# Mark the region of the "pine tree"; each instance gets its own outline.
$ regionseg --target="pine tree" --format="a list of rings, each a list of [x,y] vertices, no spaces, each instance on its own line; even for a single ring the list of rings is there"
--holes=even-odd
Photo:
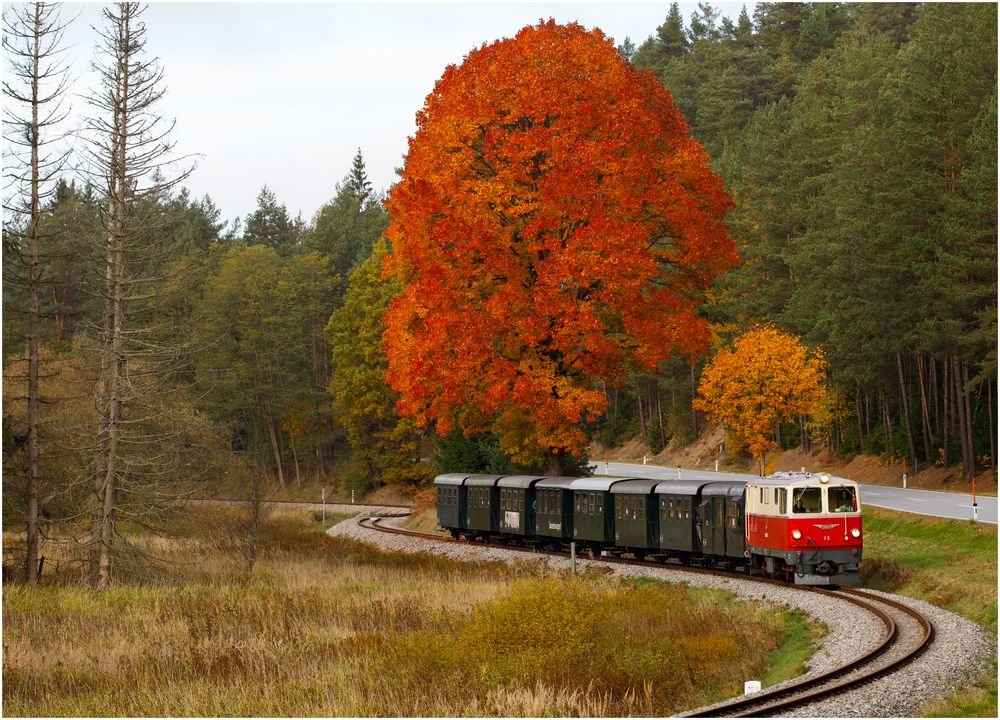
[[[22,261],[27,294],[25,312],[27,320],[27,370],[26,385],[28,409],[26,451],[26,554],[24,578],[29,583],[37,582],[40,570],[38,564],[40,468],[39,462],[39,380],[40,300],[45,262],[41,253],[44,234],[41,228],[42,204],[53,192],[53,181],[64,168],[69,150],[51,148],[63,138],[52,132],[69,114],[64,104],[68,82],[67,67],[63,64],[61,43],[65,25],[61,22],[57,7],[38,2],[23,8],[14,8],[4,14],[3,48],[12,66],[12,79],[3,83],[4,96],[9,103],[5,113],[5,126],[8,122],[15,131],[4,139],[15,149],[12,179],[16,186],[15,203],[4,208],[20,215],[21,223],[5,224],[6,256]]]
[[[689,42],[684,26],[678,3],[674,2],[670,6],[668,14],[664,22],[657,29],[658,51],[664,56],[669,58],[682,56],[688,50]]]
[[[300,223],[289,218],[286,206],[278,202],[274,192],[264,185],[257,197],[257,209],[246,217],[244,224],[243,243],[247,245],[266,245],[286,255],[291,253],[296,249],[301,231]]]
[[[388,215],[371,186],[360,149],[348,173],[337,186],[334,198],[323,206],[317,214],[314,225],[303,233],[303,245],[329,257],[338,273],[345,278],[349,277],[370,255],[375,242],[381,237],[388,224]]]

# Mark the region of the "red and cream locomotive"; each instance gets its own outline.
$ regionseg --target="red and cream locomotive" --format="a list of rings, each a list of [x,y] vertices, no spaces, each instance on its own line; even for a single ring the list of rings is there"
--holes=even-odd
[[[831,476],[825,473],[780,472],[747,482],[745,493],[745,538],[746,550],[754,570],[773,576],[783,577],[798,584],[818,585],[841,584],[858,584],[862,550],[862,523],[858,484],[853,481]]]

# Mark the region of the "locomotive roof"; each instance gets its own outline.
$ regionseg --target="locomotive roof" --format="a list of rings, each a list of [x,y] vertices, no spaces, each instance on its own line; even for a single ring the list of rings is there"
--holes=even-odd
[[[702,480],[674,480],[662,481],[656,486],[655,493],[660,494],[696,495],[707,482]]]
[[[434,480],[434,485],[462,485],[467,478],[471,476],[470,474],[462,473],[450,473],[436,476]]]
[[[702,496],[738,496],[742,495],[747,483],[744,481],[724,481],[722,482],[708,483],[702,488],[701,492]]]
[[[473,475],[466,478],[465,485],[468,486],[484,486],[493,487],[502,476],[496,475],[487,475]]]
[[[651,494],[657,485],[663,481],[656,479],[636,479],[629,479],[616,483],[611,489],[611,493],[647,494]]]
[[[577,478],[571,483],[570,487],[574,490],[588,490],[609,491],[612,486],[619,482],[625,480],[625,478]]]
[[[499,479],[497,486],[502,487],[525,488],[529,488],[538,481],[544,479],[542,476],[506,476]]]
[[[857,486],[856,481],[819,472],[781,471],[762,478],[754,478],[750,483],[757,485],[780,487],[792,485],[850,485]],[[820,476],[825,474],[829,477],[829,482],[821,483]]]
[[[576,477],[562,476],[553,476],[551,477],[545,477],[536,483],[535,488],[559,488],[566,489],[570,488],[573,482],[580,479]]]

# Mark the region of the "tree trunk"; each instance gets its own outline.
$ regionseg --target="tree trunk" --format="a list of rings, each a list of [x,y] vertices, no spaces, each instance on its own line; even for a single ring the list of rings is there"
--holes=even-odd
[[[864,444],[864,439],[865,435],[863,431],[863,421],[862,417],[863,411],[861,399],[861,391],[859,387],[855,393],[857,427],[859,434],[859,444],[863,452]]]
[[[970,480],[975,476],[976,468],[976,460],[974,442],[973,413],[972,415],[970,396],[967,390],[969,383],[968,363],[962,359],[959,364],[961,389],[959,397],[964,406],[965,426],[965,450],[964,454],[969,459],[965,474],[966,479]]]
[[[566,450],[562,448],[558,449],[550,449],[547,460],[547,472],[549,476],[558,477],[565,475],[565,466]]]
[[[269,417],[266,422],[272,449],[274,460],[275,460],[277,473],[280,484],[284,487],[286,483],[283,468],[280,441],[275,426],[275,420]]]
[[[297,486],[301,487],[302,483],[299,463],[297,454],[296,441],[293,427],[291,422],[289,422],[289,428],[290,442],[293,458],[293,464],[295,472],[295,481]]]
[[[907,438],[912,469],[912,473],[916,473],[918,468],[913,437],[908,395],[905,382],[903,366],[901,358],[901,354],[897,352],[896,355],[901,397],[901,413]]]
[[[987,404],[989,428],[990,446],[990,470],[996,470],[996,438],[994,434],[993,409],[992,394],[993,394],[992,385],[992,378],[987,378]]]
[[[691,411],[692,415],[692,422],[693,436],[695,440],[698,438],[698,421],[697,412],[692,403],[692,407]],[[690,368],[691,395],[692,399],[696,397],[696,387],[694,366],[692,365]]]
[[[100,590],[109,588],[112,581],[113,548],[115,540],[115,516],[118,463],[121,450],[122,396],[122,384],[124,376],[124,308],[125,304],[123,219],[124,201],[119,196],[113,203],[115,211],[112,222],[113,269],[112,300],[113,317],[108,367],[110,375],[108,386],[107,431],[107,456],[100,498],[100,534],[96,588]]]
[[[928,358],[930,382],[930,388],[931,398],[930,403],[933,410],[933,431],[932,435],[940,434],[941,430],[940,401],[940,396],[937,373],[935,354],[929,354]]]
[[[866,435],[871,436],[871,423],[870,416],[871,418],[870,407],[870,398],[867,393],[864,395],[865,423]]]
[[[943,447],[943,467],[947,470],[950,466],[950,450],[949,439],[952,413],[951,408],[950,392],[951,384],[949,373],[950,369],[949,361],[946,357],[943,361],[943,410],[942,425]]]
[[[962,476],[964,480],[968,476],[968,461],[966,437],[967,431],[966,425],[967,423],[961,378],[961,372],[957,356],[952,356],[950,363],[952,374],[952,388],[955,401],[955,416],[957,420],[958,436],[962,458]]]
[[[29,297],[28,302],[28,393],[27,404],[28,418],[26,500],[26,554],[25,581],[30,584],[36,583],[38,578],[38,423],[39,393],[38,378],[39,356],[38,340],[39,292],[39,267],[38,222],[40,214],[40,192],[38,139],[39,127],[39,72],[41,7],[36,3],[34,7],[35,27],[32,87],[31,156],[31,184],[30,217],[28,230],[30,246],[28,268]]]
[[[889,409],[889,404],[887,399],[884,394],[880,392],[879,402],[882,409],[883,420],[886,436],[886,446],[887,454],[891,457],[894,453],[894,432],[893,425]]]
[[[921,428],[924,458],[928,464],[932,463],[934,459],[931,455],[930,447],[931,429],[929,409],[925,380],[926,363],[923,354],[917,354],[917,372],[918,376],[921,401]]]
[[[643,401],[641,387],[641,380],[637,379],[636,390],[636,394],[637,406],[640,423],[640,429],[643,442],[646,443],[648,439],[646,419],[644,418],[643,409]]]
[[[658,418],[662,447],[666,448],[666,441],[665,430],[663,421],[658,380],[655,384],[656,398],[656,407]]]

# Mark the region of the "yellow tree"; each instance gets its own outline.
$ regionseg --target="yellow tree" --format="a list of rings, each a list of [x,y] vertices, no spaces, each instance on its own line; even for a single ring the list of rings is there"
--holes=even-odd
[[[826,363],[821,351],[808,349],[795,337],[770,326],[764,326],[748,332],[736,339],[732,350],[723,347],[705,369],[694,406],[706,412],[711,421],[724,423],[757,460],[762,475],[764,454],[775,445],[774,439],[776,423],[792,421],[796,416],[817,412],[826,390],[823,385]]]

